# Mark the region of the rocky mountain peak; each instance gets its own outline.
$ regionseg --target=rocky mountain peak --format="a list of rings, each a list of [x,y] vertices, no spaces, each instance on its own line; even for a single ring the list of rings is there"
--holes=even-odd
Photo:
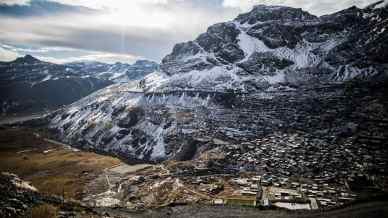
[[[299,8],[294,8],[282,6],[276,6],[258,5],[253,7],[251,11],[247,13],[239,15],[235,20],[238,21],[242,24],[246,24],[246,23],[250,25],[255,24],[259,22],[276,21],[283,21],[281,22],[290,21],[296,21],[313,20],[317,20],[318,18]]]
[[[385,4],[382,2],[374,6],[373,10],[353,7],[331,14],[319,17],[310,14],[299,8],[259,5],[254,7],[250,12],[240,15],[234,20],[210,26],[205,33],[200,34],[195,40],[184,43],[177,44],[171,53],[162,60],[161,72],[169,76],[168,81],[174,81],[164,87],[180,87],[206,89],[212,89],[216,88],[222,90],[226,88],[248,90],[254,84],[254,89],[265,87],[269,84],[290,83],[298,83],[342,81],[358,78],[366,78],[384,72],[384,67],[378,64],[385,63],[387,55],[386,50],[387,19],[388,15],[385,9],[377,6]]]
[[[24,57],[20,57],[15,60],[14,63],[23,63],[30,64],[43,62],[38,59],[30,55],[25,55]]]

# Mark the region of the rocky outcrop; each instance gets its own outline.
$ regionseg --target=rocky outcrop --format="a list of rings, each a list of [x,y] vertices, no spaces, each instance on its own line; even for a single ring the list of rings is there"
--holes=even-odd
[[[55,213],[55,217],[63,218],[70,217],[81,217],[86,216],[105,217],[105,212],[93,211],[96,208],[91,208],[84,205],[77,201],[73,200],[64,199],[61,197],[39,193],[39,191],[28,182],[23,180],[14,174],[6,172],[0,172],[0,187],[2,191],[0,195],[0,217],[5,218],[18,218],[42,216],[52,217]],[[43,205],[43,210],[38,208]],[[45,206],[49,206],[50,212]],[[34,213],[34,209],[36,209]]]

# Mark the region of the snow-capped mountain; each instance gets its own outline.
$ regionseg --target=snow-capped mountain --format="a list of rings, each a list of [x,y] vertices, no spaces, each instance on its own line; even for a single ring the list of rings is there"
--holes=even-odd
[[[257,5],[252,11],[240,15],[232,21],[211,26],[208,30],[193,41],[177,44],[171,53],[162,60],[160,76],[170,81],[151,88],[186,88],[224,90],[228,88],[246,90],[267,88],[272,84],[287,83],[294,84],[316,82],[321,83],[350,80],[356,78],[368,78],[383,73],[387,69],[381,65],[387,60],[387,8],[371,8],[361,9],[354,7],[327,16],[317,17],[299,9],[284,7]]]
[[[116,82],[127,82],[133,80],[140,80],[146,75],[158,69],[158,64],[148,61],[138,61],[133,65],[118,63],[112,64],[108,64],[96,62],[64,64],[64,65],[45,62],[33,57],[30,54],[10,62],[4,62],[0,63],[0,102],[2,113],[29,112],[37,112],[46,109],[52,109],[60,106],[69,104],[97,90]]]
[[[177,44],[171,53],[163,59],[159,70],[146,76],[140,83],[117,84],[101,90],[71,105],[63,111],[52,115],[51,128],[61,140],[86,148],[114,153],[133,161],[157,161],[167,159],[190,159],[202,150],[226,143],[234,143],[256,138],[277,131],[304,131],[326,140],[331,140],[349,129],[349,122],[355,122],[356,127],[367,110],[374,116],[385,116],[384,106],[365,107],[372,104],[383,105],[381,93],[364,84],[386,81],[388,57],[388,32],[386,28],[388,20],[388,12],[381,2],[363,9],[354,7],[329,15],[318,17],[302,10],[288,7],[258,5],[246,14],[242,14],[232,21],[214,25],[193,41]]]
[[[147,75],[154,72],[154,71],[158,70],[159,66],[157,63],[151,61],[145,60],[137,60],[134,64],[130,64],[122,63],[118,62],[114,64],[108,64],[96,62],[80,62],[67,64],[66,66],[71,69],[78,71],[83,72],[83,74],[101,79],[108,80],[114,82],[127,82],[135,80],[141,80]]]

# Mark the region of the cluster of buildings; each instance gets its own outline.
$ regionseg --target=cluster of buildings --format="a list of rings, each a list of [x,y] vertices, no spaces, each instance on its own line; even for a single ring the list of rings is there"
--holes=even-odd
[[[179,178],[190,190],[194,190],[208,196],[205,200],[212,199],[212,204],[221,205],[237,205],[269,207],[278,207],[293,210],[303,209],[308,210],[338,206],[356,199],[357,195],[352,192],[348,187],[339,183],[330,183],[323,180],[305,179],[293,176],[289,177],[285,176],[278,176],[267,173],[261,174],[257,172],[242,172],[230,171],[218,172],[204,167],[198,162],[191,162],[190,167],[186,166],[181,169],[175,169],[168,176]]]
[[[279,134],[275,134],[252,141],[239,144],[223,144],[220,154],[223,158],[220,164],[225,169],[217,171],[222,180],[232,185],[234,191],[229,195],[233,197],[215,198],[215,204],[235,203],[240,204],[284,207],[290,209],[314,209],[338,206],[354,200],[358,197],[353,191],[362,188],[379,189],[379,181],[385,181],[384,173],[388,158],[384,152],[378,152],[374,149],[368,149],[367,145],[354,144],[351,139],[340,143],[329,143],[325,140],[310,138],[296,134]],[[186,175],[194,178],[208,174],[218,174],[215,169],[200,167],[202,174],[197,174],[196,166]],[[193,184],[212,184],[204,180],[193,179]],[[211,186],[205,186],[202,191],[207,193]],[[241,176],[247,173],[254,176]]]
[[[137,202],[136,205],[165,205],[175,202],[202,202],[220,205],[240,205],[269,208],[275,207],[293,210],[312,210],[336,207],[352,202],[358,198],[358,188],[370,188],[380,192],[380,181],[386,181],[385,174],[385,167],[388,162],[388,156],[383,150],[370,148],[373,145],[356,144],[351,138],[340,143],[330,142],[301,134],[274,133],[274,134],[247,142],[233,144],[213,137],[211,143],[217,144],[191,161],[167,161],[150,169],[137,172],[144,179],[128,184],[132,203]],[[146,187],[156,187],[151,191]]]
[[[286,179],[290,177],[296,177],[308,179],[320,184],[329,183],[336,183],[346,186],[346,182],[356,180],[359,178],[366,178],[371,181],[372,185],[379,175],[384,175],[385,167],[388,162],[388,157],[386,153],[363,146],[358,144],[354,145],[351,140],[340,143],[328,143],[327,141],[303,137],[296,134],[274,134],[270,136],[237,145],[228,145],[224,146],[225,158],[230,166],[243,171],[253,171],[265,176],[263,178],[264,183],[269,182],[279,185]]]
[[[347,202],[355,200],[357,195],[342,187],[337,186],[335,187],[331,186],[327,183],[321,184],[306,182],[307,183],[295,182],[287,178],[283,178],[276,182],[269,181],[265,176],[255,176],[248,178],[234,178],[230,180],[231,183],[237,185],[236,194],[240,194],[241,197],[255,197],[256,203],[255,207],[259,205],[264,207],[275,206],[290,209],[316,209],[341,205]]]

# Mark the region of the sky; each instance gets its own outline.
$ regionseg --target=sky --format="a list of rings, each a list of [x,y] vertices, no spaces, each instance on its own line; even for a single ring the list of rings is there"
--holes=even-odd
[[[58,63],[81,61],[98,61],[110,63],[118,62],[131,63],[140,59],[148,59],[158,62],[173,49],[174,44],[195,39],[199,34],[206,31],[207,27],[213,24],[234,19],[238,14],[249,11],[255,4],[282,5],[300,8],[318,16],[335,12],[353,6],[364,7],[378,0],[0,0],[0,61],[9,61],[26,54],[30,54],[43,60]]]

